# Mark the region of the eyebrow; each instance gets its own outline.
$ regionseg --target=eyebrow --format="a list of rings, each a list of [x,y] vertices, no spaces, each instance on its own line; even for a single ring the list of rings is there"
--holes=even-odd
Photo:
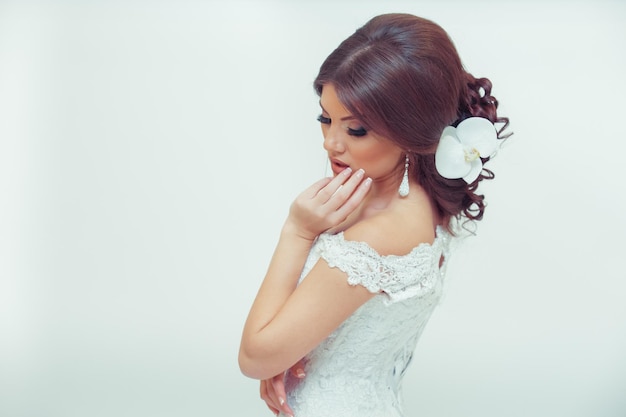
[[[358,119],[355,116],[351,115],[344,117],[339,120],[341,121],[345,121],[354,120]],[[322,111],[328,113],[323,106],[320,99],[319,104],[322,109]]]

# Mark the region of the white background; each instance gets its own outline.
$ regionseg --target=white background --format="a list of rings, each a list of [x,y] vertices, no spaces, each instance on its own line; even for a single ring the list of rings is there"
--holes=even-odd
[[[477,237],[467,239],[450,264],[446,296],[426,329],[405,382],[406,416],[623,417],[626,413],[626,291],[624,266],[626,134],[623,128],[626,91],[626,8],[623,2],[369,1],[306,2],[68,1],[49,2],[0,1],[0,415],[4,417],[143,416],[271,416],[257,396],[257,383],[238,373],[237,352],[242,325],[270,257],[289,204],[302,189],[325,174],[325,159],[317,122],[318,106],[311,84],[323,59],[346,37],[376,13],[406,11],[432,19],[449,31],[469,72],[492,79],[502,114],[510,117],[514,135],[490,165],[498,178],[483,187],[489,206]]]

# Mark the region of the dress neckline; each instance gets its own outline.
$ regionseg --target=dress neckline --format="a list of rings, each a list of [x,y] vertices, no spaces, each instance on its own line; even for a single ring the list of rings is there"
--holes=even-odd
[[[437,225],[435,229],[435,236],[432,242],[421,242],[415,246],[408,252],[402,255],[391,254],[387,255],[382,255],[380,254],[366,242],[362,241],[347,240],[344,236],[344,230],[333,234],[329,233],[322,233],[318,239],[327,240],[325,239],[331,240],[335,239],[340,240],[348,244],[356,246],[371,253],[376,255],[381,258],[400,258],[409,257],[423,250],[430,250],[438,248],[449,238],[449,234],[442,225]]]

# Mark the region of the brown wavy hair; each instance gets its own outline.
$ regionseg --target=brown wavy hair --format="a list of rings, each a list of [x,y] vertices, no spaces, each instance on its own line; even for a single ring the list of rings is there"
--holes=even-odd
[[[477,220],[482,219],[485,208],[484,196],[476,193],[479,181],[495,178],[493,172],[484,168],[477,179],[469,185],[462,179],[446,179],[437,173],[434,156],[442,131],[448,125],[455,126],[467,117],[478,116],[499,124],[498,139],[509,137],[503,134],[509,119],[497,116],[498,101],[491,95],[491,82],[485,78],[475,78],[465,70],[454,45],[445,31],[432,21],[411,14],[393,14],[377,15],[340,44],[324,61],[314,82],[316,93],[321,95],[324,84],[333,84],[339,99],[346,108],[369,128],[393,141],[407,153],[410,162],[411,174],[433,199],[446,227],[450,228],[450,218]],[[489,158],[483,158],[484,164]]]

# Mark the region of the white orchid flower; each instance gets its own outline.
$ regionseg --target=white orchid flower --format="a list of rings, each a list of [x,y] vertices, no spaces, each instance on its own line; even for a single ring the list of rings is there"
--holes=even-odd
[[[436,168],[440,175],[449,179],[457,179],[462,178],[469,184],[473,182],[478,178],[483,166],[481,158],[491,157],[497,149],[497,133],[494,125],[487,119],[480,117],[471,117],[459,123],[457,127],[448,126],[443,131],[435,155]]]

